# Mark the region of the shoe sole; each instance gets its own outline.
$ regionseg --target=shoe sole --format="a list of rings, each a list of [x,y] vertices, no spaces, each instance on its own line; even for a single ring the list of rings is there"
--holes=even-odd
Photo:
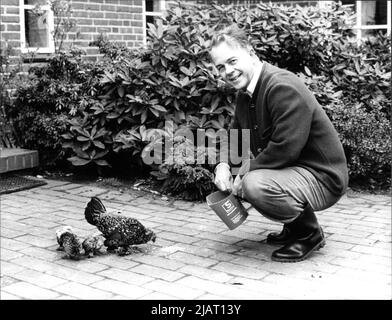
[[[274,261],[281,262],[299,262],[305,260],[311,253],[320,249],[324,247],[326,243],[324,238],[322,241],[318,244],[311,250],[305,255],[300,258],[293,258],[289,259],[285,258],[280,258],[272,257],[270,258]]]

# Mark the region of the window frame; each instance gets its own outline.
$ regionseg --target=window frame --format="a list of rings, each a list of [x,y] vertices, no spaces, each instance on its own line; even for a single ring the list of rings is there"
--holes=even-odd
[[[387,0],[387,24],[377,25],[378,24],[370,25],[366,25],[362,24],[362,1],[355,1],[355,5],[356,23],[353,28],[356,32],[356,39],[359,44],[364,39],[363,32],[365,30],[379,30],[383,29],[387,31],[387,36],[391,36],[391,0]],[[319,8],[324,8],[336,1],[319,1]]]
[[[391,1],[389,0],[387,2],[387,24],[379,25],[376,24],[372,25],[363,25],[362,22],[362,1],[356,1],[356,26],[355,26],[357,37],[357,41],[360,42],[362,41],[364,37],[363,38],[362,32],[365,30],[375,30],[386,29],[387,33],[387,36],[390,36],[391,32]]]
[[[51,9],[49,4],[42,5],[40,6],[43,11],[47,11],[48,38],[48,42],[49,46],[47,47],[26,47],[27,42],[26,39],[25,10],[31,10],[36,6],[29,4],[24,4],[24,0],[19,0],[20,14],[21,50],[22,53],[36,52],[37,53],[55,53],[55,45],[53,37],[54,25],[54,15]]]
[[[142,1],[143,21],[143,45],[146,46],[147,44],[147,16],[163,16],[164,12],[166,8],[166,0],[159,0],[159,5],[160,3],[159,10],[161,11],[146,11],[146,0],[144,0]]]

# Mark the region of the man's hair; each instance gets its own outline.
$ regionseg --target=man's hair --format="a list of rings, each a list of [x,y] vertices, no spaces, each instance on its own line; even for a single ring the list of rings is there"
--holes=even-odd
[[[248,37],[246,33],[243,29],[241,29],[235,24],[233,24],[221,30],[215,35],[213,37],[211,41],[210,48],[209,47],[210,51],[213,47],[218,45],[223,42],[227,42],[229,44],[233,46],[239,46],[243,48],[247,48],[249,45]]]

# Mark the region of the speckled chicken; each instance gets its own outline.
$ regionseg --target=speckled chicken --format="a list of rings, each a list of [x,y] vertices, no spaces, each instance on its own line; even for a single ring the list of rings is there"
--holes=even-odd
[[[62,227],[56,230],[56,234],[57,242],[59,245],[60,246],[56,249],[59,251],[64,251],[64,249],[61,241],[60,240],[61,235],[67,231],[73,233],[73,230],[71,226],[62,226]]]
[[[102,233],[105,238],[105,245],[109,251],[119,249],[119,254],[123,255],[128,254],[131,252],[129,247],[133,245],[143,244],[151,241],[155,242],[156,236],[153,231],[143,226],[138,220],[118,214],[111,214],[107,213],[106,208],[98,197],[92,197],[85,209],[85,217],[87,222],[97,227],[100,232]]]
[[[65,257],[75,260],[78,260],[83,257],[84,251],[82,247],[82,243],[80,239],[77,235],[70,231],[66,229],[59,231],[58,236],[58,242],[60,246],[65,253]]]
[[[84,250],[86,255],[90,258],[94,256],[95,255],[103,254],[104,253],[106,249],[104,245],[105,237],[100,233],[100,234],[91,235],[89,236],[83,241],[82,246]]]

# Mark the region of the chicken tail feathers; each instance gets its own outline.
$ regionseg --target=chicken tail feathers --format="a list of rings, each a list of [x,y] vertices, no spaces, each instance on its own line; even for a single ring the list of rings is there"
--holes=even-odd
[[[96,218],[100,216],[102,214],[106,213],[106,208],[98,197],[92,197],[90,201],[88,202],[86,207],[85,210],[85,218],[87,222],[93,225],[97,224],[96,223]]]

